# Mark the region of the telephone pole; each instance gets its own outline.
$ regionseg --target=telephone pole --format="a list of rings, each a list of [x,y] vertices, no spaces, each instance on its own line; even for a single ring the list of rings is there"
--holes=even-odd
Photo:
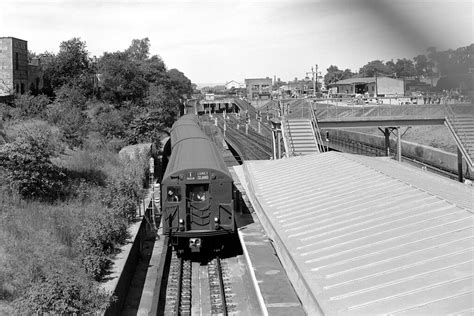
[[[317,82],[318,70],[318,66],[319,65],[315,64],[315,68],[311,67],[311,72],[307,72],[306,74],[312,73],[313,89],[313,97],[317,96],[316,95]]]
[[[319,65],[315,64],[315,72],[313,76],[313,90],[314,96],[316,96],[317,82],[318,78],[317,80],[318,74],[318,66]]]

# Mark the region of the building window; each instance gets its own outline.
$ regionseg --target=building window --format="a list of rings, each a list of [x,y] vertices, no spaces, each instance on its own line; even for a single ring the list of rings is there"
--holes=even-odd
[[[19,68],[19,58],[18,54],[19,55],[17,51],[15,54],[15,70],[18,70]]]

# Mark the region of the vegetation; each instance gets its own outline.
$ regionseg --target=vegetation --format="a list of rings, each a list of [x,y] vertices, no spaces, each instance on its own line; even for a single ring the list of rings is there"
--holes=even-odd
[[[180,103],[192,92],[192,83],[177,69],[167,70],[160,56],[150,56],[148,39],[134,40],[129,48],[121,52],[107,53],[97,60],[90,59],[85,43],[77,38],[61,43],[58,55],[30,53],[30,57],[46,57],[49,62],[45,71],[47,85],[39,95],[17,95],[11,103],[0,105],[0,178],[4,180],[0,184],[0,314],[6,305],[17,313],[81,314],[94,312],[103,308],[111,298],[109,293],[104,293],[99,287],[114,255],[127,237],[127,225],[134,220],[137,206],[146,180],[149,155],[142,155],[135,159],[119,156],[118,151],[124,146],[141,142],[159,143],[160,138],[176,117]]]

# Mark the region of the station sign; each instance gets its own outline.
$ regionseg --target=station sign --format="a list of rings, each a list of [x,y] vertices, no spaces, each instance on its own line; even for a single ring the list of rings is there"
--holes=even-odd
[[[187,172],[186,176],[186,180],[209,180],[209,172],[207,171],[200,171],[194,172],[194,171],[192,172]]]

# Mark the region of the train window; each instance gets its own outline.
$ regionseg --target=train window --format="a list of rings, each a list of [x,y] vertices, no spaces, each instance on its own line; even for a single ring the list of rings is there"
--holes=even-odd
[[[167,201],[170,202],[180,202],[181,200],[181,188],[179,187],[168,187],[167,197]]]
[[[209,185],[207,184],[194,184],[192,185],[188,185],[188,191],[187,189],[189,195],[188,197],[190,201],[195,202],[199,202],[206,201],[209,197]]]

